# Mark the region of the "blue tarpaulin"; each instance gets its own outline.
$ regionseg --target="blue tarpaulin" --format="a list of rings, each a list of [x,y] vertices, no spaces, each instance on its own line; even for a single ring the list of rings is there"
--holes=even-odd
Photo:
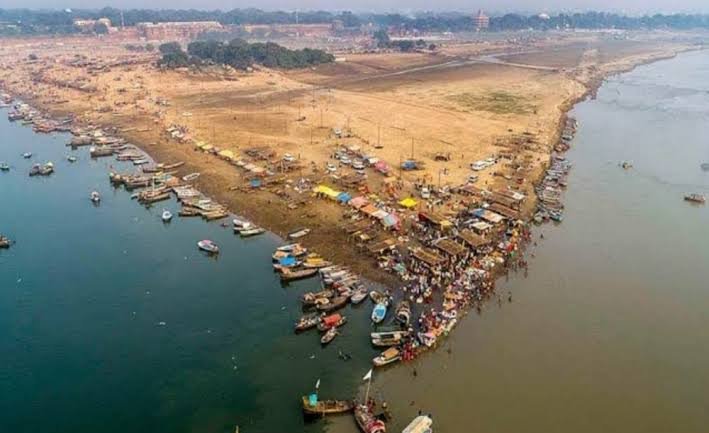
[[[260,187],[261,185],[261,180],[259,179],[252,179],[250,182],[251,187],[256,188]]]
[[[313,393],[314,394],[310,394],[308,398],[310,407],[311,406],[316,406],[318,401],[318,397],[317,394]]]
[[[282,266],[293,266],[296,264],[296,260],[295,257],[291,256],[287,256],[287,257],[282,258],[279,260],[279,264]]]
[[[349,202],[352,198],[350,194],[346,192],[342,192],[337,196],[337,200],[340,202],[345,203]]]

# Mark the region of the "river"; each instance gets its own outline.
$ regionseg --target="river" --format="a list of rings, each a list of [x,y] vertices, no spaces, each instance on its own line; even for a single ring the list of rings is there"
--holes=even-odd
[[[367,345],[368,311],[344,310],[351,320],[331,347],[321,350],[315,334],[295,336],[289,332],[298,311],[297,295],[316,286],[307,280],[283,289],[270,269],[270,255],[279,240],[270,236],[242,241],[217,224],[177,218],[167,226],[160,222],[161,205],[146,211],[121,190],[112,190],[107,180],[108,165],[121,163],[90,160],[85,149],[76,152],[80,159],[73,166],[66,161],[65,135],[34,135],[29,128],[0,119],[0,159],[10,162],[14,170],[0,174],[0,230],[17,240],[17,246],[0,253],[0,431],[115,432],[230,432],[238,424],[243,432],[319,431],[323,423],[303,424],[297,401],[320,377],[322,396],[347,397],[355,390],[375,351]],[[700,171],[699,163],[709,161],[709,52],[695,52],[639,68],[606,81],[595,100],[583,101],[572,111],[581,124],[568,157],[574,164],[565,196],[565,222],[533,230],[539,245],[529,248],[529,275],[516,274],[500,284],[501,303],[491,302],[480,315],[468,315],[439,350],[408,364],[375,372],[372,392],[388,401],[394,415],[389,431],[398,431],[419,409],[433,414],[437,432],[551,433],[556,432],[690,433],[706,431],[709,420],[704,394],[709,385],[709,266],[709,207],[686,204],[681,197],[688,192],[709,193],[709,173]],[[19,155],[29,149],[38,161],[54,160],[58,172],[48,179],[26,177],[31,163]],[[215,239],[224,250],[217,261],[196,252],[195,242],[203,238]],[[355,432],[350,416],[325,421],[331,432]],[[87,195],[95,188],[105,197],[99,207],[91,206]],[[337,359],[338,347],[353,355],[351,362]],[[623,159],[634,163],[629,171],[617,166]],[[176,202],[165,206],[176,212]]]

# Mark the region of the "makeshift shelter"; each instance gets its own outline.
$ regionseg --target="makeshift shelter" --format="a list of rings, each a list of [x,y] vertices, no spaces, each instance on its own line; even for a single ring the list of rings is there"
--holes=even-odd
[[[340,193],[339,191],[336,191],[329,187],[324,185],[319,185],[313,189],[316,194],[322,195],[329,198],[334,200],[337,199]]]
[[[337,201],[343,203],[348,203],[352,198],[350,194],[346,192],[340,192],[337,197]]]
[[[482,219],[493,224],[496,224],[504,220],[503,216],[489,210],[481,208],[479,208],[472,211],[472,214],[478,218]]]
[[[439,255],[433,251],[426,250],[421,248],[413,251],[412,256],[417,259],[430,266],[436,266],[444,262],[444,258]]]
[[[380,220],[381,220],[387,216],[388,214],[386,211],[379,209],[378,210],[371,214],[371,216]]]
[[[218,156],[227,160],[231,160],[235,159],[235,154],[230,150],[223,150],[217,153]]]
[[[468,229],[466,229],[459,232],[458,237],[471,247],[474,248],[478,248],[482,246],[489,245],[490,241]]]
[[[366,198],[362,196],[358,196],[350,200],[349,203],[352,206],[357,209],[359,209],[363,207],[369,203],[369,202]]]
[[[450,239],[440,239],[434,243],[435,246],[444,252],[450,255],[455,256],[462,255],[466,250],[466,248],[460,244]]]
[[[371,216],[376,212],[378,211],[378,208],[371,204],[369,204],[360,209],[361,212],[369,216]]]
[[[415,207],[418,204],[416,200],[410,197],[409,197],[399,201],[399,205],[408,209]]]
[[[382,223],[385,227],[390,228],[394,228],[398,230],[400,225],[400,221],[398,216],[394,213],[390,213],[382,219]]]

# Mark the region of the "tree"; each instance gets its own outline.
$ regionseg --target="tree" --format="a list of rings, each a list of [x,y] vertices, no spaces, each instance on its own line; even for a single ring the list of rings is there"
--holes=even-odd
[[[377,42],[377,46],[380,48],[384,48],[389,46],[390,40],[390,39],[386,30],[382,29],[381,29],[374,32],[373,35],[374,40]]]
[[[159,46],[159,49],[160,53],[164,55],[178,52],[182,52],[182,48],[178,42],[167,42],[169,43],[164,43]]]
[[[97,34],[102,35],[110,33],[108,27],[105,23],[102,22],[98,23],[94,26],[94,32]]]
[[[154,51],[155,47],[153,44],[149,43],[148,42],[145,46],[145,50],[150,52]]]

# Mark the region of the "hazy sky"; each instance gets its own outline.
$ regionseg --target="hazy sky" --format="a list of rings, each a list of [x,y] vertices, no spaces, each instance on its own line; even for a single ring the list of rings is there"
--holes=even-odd
[[[189,8],[206,9],[228,9],[252,7],[270,10],[277,9],[292,10],[296,9],[305,10],[321,9],[326,10],[384,11],[437,10],[476,10],[480,8],[492,11],[535,11],[586,10],[590,9],[619,12],[634,14],[650,12],[709,12],[709,0],[521,0],[343,0],[241,0],[237,1],[223,0],[62,0],[0,0],[0,8],[90,8],[97,9],[107,5],[120,8],[162,8],[185,9]]]

